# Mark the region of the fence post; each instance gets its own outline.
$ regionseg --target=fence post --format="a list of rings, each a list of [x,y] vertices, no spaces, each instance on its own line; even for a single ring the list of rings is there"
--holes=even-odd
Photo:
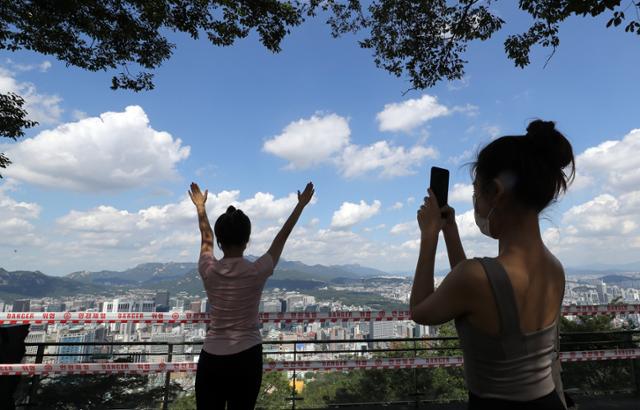
[[[171,372],[167,371],[165,375],[164,392],[163,399],[163,403],[162,410],[168,410],[169,396],[170,384],[170,380]],[[168,343],[168,349],[167,362],[169,363],[172,361],[173,345],[172,343]]]
[[[296,410],[296,398],[297,400],[296,393],[296,371],[297,351],[297,343],[298,342],[294,343],[294,352],[293,356],[294,360],[293,379],[292,396],[292,410]]]
[[[413,370],[414,378],[414,389],[415,403],[415,407],[417,410],[420,406],[420,394],[418,391],[418,385],[417,370],[418,370],[415,366]],[[416,340],[413,340],[413,351],[414,359],[417,358],[417,344]]]
[[[301,397],[297,397],[296,385],[297,377],[296,369],[297,355],[297,342],[298,341],[294,342],[293,359],[294,364],[293,367],[293,376],[292,391],[291,396],[284,400],[291,400],[291,409],[294,410],[296,409],[296,401],[304,399]]]

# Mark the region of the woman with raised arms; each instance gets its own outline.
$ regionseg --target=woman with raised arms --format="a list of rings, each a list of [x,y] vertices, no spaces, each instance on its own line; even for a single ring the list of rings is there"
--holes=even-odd
[[[298,192],[298,203],[264,255],[252,263],[243,256],[251,235],[251,221],[242,211],[231,206],[217,220],[212,231],[205,208],[208,192],[202,193],[197,184],[192,183],[189,195],[196,207],[201,235],[201,249],[199,263],[199,270],[210,305],[211,320],[199,359],[195,384],[197,408],[203,410],[245,410],[254,408],[262,380],[262,350],[258,311],[264,284],[275,268],[288,238],[302,212],[313,196],[315,187],[309,182],[302,193]],[[214,256],[214,237],[223,254],[219,260]]]

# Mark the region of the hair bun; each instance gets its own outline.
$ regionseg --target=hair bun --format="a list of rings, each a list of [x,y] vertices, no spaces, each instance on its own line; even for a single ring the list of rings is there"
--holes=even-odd
[[[543,155],[543,157],[551,161],[553,166],[557,168],[562,169],[570,165],[573,161],[573,153],[571,145],[564,135],[557,130],[553,121],[534,120],[527,126],[527,132],[525,136],[530,144],[532,144],[536,151]]]
[[[226,211],[227,214],[232,214],[236,212],[236,208],[233,206],[229,206]]]
[[[527,136],[534,138],[548,138],[553,136],[559,132],[555,128],[555,123],[552,121],[535,120],[530,123],[527,128]]]

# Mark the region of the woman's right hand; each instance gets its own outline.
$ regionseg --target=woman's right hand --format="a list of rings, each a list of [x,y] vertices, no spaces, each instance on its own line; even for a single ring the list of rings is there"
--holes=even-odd
[[[204,207],[207,199],[208,194],[208,190],[205,190],[204,195],[201,191],[197,183],[191,182],[191,189],[188,193],[192,201],[197,208]]]
[[[443,230],[444,230],[455,227],[456,225],[455,213],[455,209],[448,205],[445,205],[445,206],[441,208],[441,212],[442,216],[445,221],[443,228]]]

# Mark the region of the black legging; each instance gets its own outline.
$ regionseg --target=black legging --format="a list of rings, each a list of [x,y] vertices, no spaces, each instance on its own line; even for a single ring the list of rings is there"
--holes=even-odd
[[[202,350],[198,362],[195,385],[197,410],[224,410],[226,405],[226,410],[250,410],[254,409],[261,385],[263,364],[262,357],[262,344],[253,347],[239,353],[228,355],[213,355]]]
[[[481,410],[485,409],[500,410],[564,410],[565,408],[556,391],[553,391],[545,396],[534,400],[523,402],[480,397],[470,392],[469,395],[468,410],[474,410],[478,409]]]

